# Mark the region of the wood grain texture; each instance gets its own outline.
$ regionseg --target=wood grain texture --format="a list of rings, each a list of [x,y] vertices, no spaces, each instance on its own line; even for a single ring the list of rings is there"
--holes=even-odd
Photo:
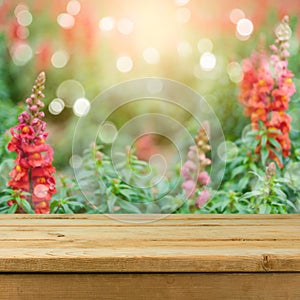
[[[130,273],[128,274],[8,274],[0,274],[0,296],[1,300],[8,300],[57,299],[70,300],[85,299],[85,300],[98,299],[104,300],[111,299],[128,299],[132,300],[137,299],[153,300],[170,299],[174,300],[179,299],[189,300],[198,299],[226,300],[255,299],[269,299],[296,300],[300,299],[300,288],[299,290],[300,277],[300,273],[246,273],[242,274],[228,273],[204,273],[151,274],[134,274]]]
[[[0,272],[38,272],[115,273],[156,272],[161,273],[188,272],[300,272],[300,215],[155,215],[115,215],[111,216],[97,215],[49,215],[45,216],[13,215],[0,215]]]

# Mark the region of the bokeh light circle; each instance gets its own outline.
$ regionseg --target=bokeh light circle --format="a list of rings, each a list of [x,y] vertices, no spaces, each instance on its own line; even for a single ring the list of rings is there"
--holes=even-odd
[[[83,117],[87,115],[89,113],[90,107],[90,101],[85,98],[80,98],[76,100],[73,106],[73,111],[75,115],[79,117]]]
[[[247,142],[248,140],[248,135],[247,137],[248,133],[249,133],[253,131],[252,126],[252,124],[249,124],[245,126],[242,132],[242,138],[243,142]]]
[[[13,62],[18,66],[22,66],[24,65],[32,59],[33,53],[32,49],[28,44],[24,43],[18,43],[12,47],[11,50],[11,54]]]
[[[51,60],[52,65],[56,68],[61,68],[65,67],[68,62],[69,58],[69,54],[64,50],[58,50],[52,55]]]
[[[239,151],[237,146],[233,142],[227,141],[219,145],[218,150],[218,154],[221,160],[226,161],[230,161],[234,160],[237,156]]]
[[[48,109],[51,114],[56,115],[60,114],[63,110],[65,106],[65,104],[63,100],[59,98],[54,98],[56,99],[53,99],[50,103],[48,107]]]
[[[254,27],[252,21],[248,19],[244,18],[242,18],[237,22],[236,29],[238,34],[243,37],[248,37],[252,34]]]
[[[67,5],[66,9],[68,13],[69,14],[74,16],[78,14],[79,14],[79,13],[81,9],[81,5],[79,1],[75,0],[70,0]]]
[[[32,22],[33,18],[31,13],[27,10],[22,10],[18,12],[16,18],[17,16],[17,22],[22,26],[29,26]]]
[[[99,29],[104,32],[107,32],[113,30],[115,26],[115,19],[112,17],[108,16],[103,18],[99,21]]]
[[[58,87],[56,91],[56,96],[64,101],[66,107],[72,107],[77,99],[82,98],[85,96],[85,92],[84,88],[80,82],[76,80],[72,79],[70,79],[62,82]]]
[[[45,198],[47,196],[49,189],[49,187],[45,185],[41,184],[39,184],[34,187],[33,194],[37,197],[41,199]]]
[[[72,155],[69,160],[69,162],[70,166],[74,169],[80,168],[83,162],[83,158],[81,156],[77,155]]]
[[[210,71],[214,69],[216,65],[216,58],[214,54],[209,52],[206,52],[202,54],[200,58],[200,64],[201,68],[205,71]]]
[[[128,56],[122,56],[117,59],[116,66],[119,71],[123,73],[126,73],[131,71],[133,67],[133,63],[132,59]]]
[[[60,13],[57,18],[57,22],[62,28],[67,29],[71,29],[75,24],[75,18],[71,15],[67,13]]]
[[[160,55],[157,49],[155,48],[145,48],[143,52],[143,57],[145,61],[149,64],[156,64],[158,63],[160,59]]]
[[[118,133],[118,130],[115,125],[111,122],[104,122],[106,123],[102,124],[99,130],[99,137],[102,142],[106,144],[110,144],[114,142],[117,137]]]
[[[230,15],[230,20],[233,24],[237,24],[241,19],[245,18],[245,14],[244,11],[238,8],[231,10]]]
[[[241,66],[238,62],[230,62],[227,66],[227,71],[231,81],[235,83],[238,83],[242,81],[244,76],[243,70]]]

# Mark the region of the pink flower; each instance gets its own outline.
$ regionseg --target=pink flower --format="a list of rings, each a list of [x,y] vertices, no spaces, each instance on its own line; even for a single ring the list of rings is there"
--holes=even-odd
[[[194,170],[197,170],[197,167],[195,163],[190,160],[188,160],[184,163],[183,167],[187,169],[188,170],[192,170],[190,171]]]
[[[209,191],[205,190],[203,190],[197,198],[196,201],[196,206],[199,208],[201,208],[207,201],[210,197],[210,195]]]
[[[192,180],[189,180],[185,181],[182,185],[183,190],[184,188],[185,193],[188,198],[192,198],[194,196],[196,187],[196,183]]]
[[[209,174],[205,171],[201,172],[198,176],[198,181],[201,185],[206,186],[210,184],[210,178]]]
[[[191,179],[191,175],[189,171],[186,167],[183,166],[180,171],[181,174],[185,180],[187,180]]]
[[[20,123],[27,123],[28,125],[30,118],[30,116],[27,111],[22,112],[19,116],[18,119]]]

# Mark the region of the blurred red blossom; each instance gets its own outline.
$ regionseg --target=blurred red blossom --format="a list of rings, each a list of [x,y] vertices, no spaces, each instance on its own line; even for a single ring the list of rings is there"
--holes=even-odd
[[[37,78],[30,97],[26,100],[28,110],[21,113],[18,118],[19,124],[10,129],[12,138],[8,145],[8,150],[16,152],[18,157],[15,160],[16,165],[10,173],[11,179],[7,184],[13,189],[22,192],[30,192],[31,203],[36,213],[49,213],[50,210],[49,203],[53,194],[56,193],[55,180],[53,176],[55,169],[52,165],[53,157],[53,150],[50,145],[45,144],[48,135],[45,131],[46,127],[46,123],[42,120],[44,114],[40,109],[44,108],[44,104],[41,100],[44,96],[42,90],[44,89],[45,75],[42,71]]]
[[[245,106],[244,113],[251,118],[252,128],[255,130],[259,129],[259,123],[262,122],[269,133],[270,137],[275,138],[282,148],[275,151],[281,151],[283,157],[287,157],[290,153],[291,141],[290,143],[289,132],[291,128],[291,117],[285,112],[288,108],[290,99],[295,92],[295,87],[292,81],[294,75],[288,68],[288,63],[287,58],[289,57],[288,46],[289,48],[290,29],[288,23],[288,18],[284,17],[281,23],[277,28],[276,33],[277,38],[274,45],[270,47],[273,53],[271,57],[265,53],[254,53],[250,58],[245,60],[243,64],[244,77],[240,85],[239,101]],[[272,149],[271,145],[268,145],[268,157],[276,161],[280,167],[282,167],[279,158]],[[255,152],[260,152],[260,145]]]

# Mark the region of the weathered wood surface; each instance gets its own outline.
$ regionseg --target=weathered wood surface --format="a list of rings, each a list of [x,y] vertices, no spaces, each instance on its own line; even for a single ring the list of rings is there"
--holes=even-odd
[[[300,290],[299,286],[300,278],[300,273],[245,273],[241,274],[231,273],[181,273],[173,274],[169,273],[159,274],[155,273],[149,274],[122,274],[117,274],[14,274],[0,275],[0,300],[29,300],[38,299],[75,300],[80,299],[89,300],[126,299],[133,300],[137,299],[154,300],[170,299],[195,300],[203,299],[220,300],[236,300],[253,299],[276,300],[280,299],[285,300],[300,300]]]
[[[0,272],[5,273],[23,272],[92,273],[134,273],[138,272],[147,273],[155,272],[159,273],[228,272],[300,272],[300,215],[266,215],[172,215],[168,216],[156,215],[115,215],[111,216],[97,215],[82,215],[60,216],[56,215],[40,216],[16,215],[0,215]],[[5,277],[6,281],[14,277]],[[299,285],[299,274],[296,278]]]

